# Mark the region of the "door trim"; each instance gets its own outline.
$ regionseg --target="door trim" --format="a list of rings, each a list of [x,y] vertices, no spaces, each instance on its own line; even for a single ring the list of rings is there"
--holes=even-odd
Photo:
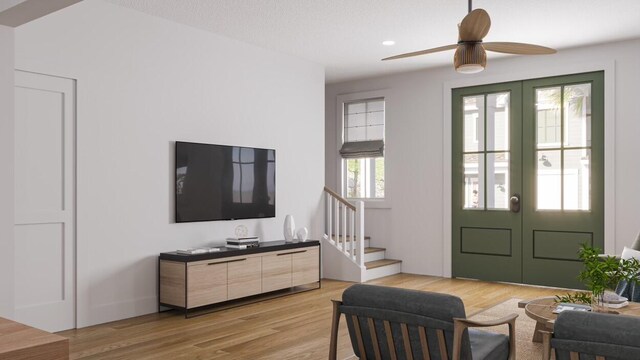
[[[615,232],[615,187],[606,185],[615,183],[615,60],[573,64],[568,62],[558,65],[554,64],[541,69],[526,69],[522,71],[451,80],[443,83],[443,196],[443,261],[442,276],[447,277],[452,276],[452,175],[452,88],[466,87],[557,76],[599,71],[604,71],[604,90],[605,96],[604,107],[605,127],[604,142],[604,157],[605,161],[604,178],[605,185],[604,196],[604,230],[605,240],[604,249],[605,253],[612,254],[616,252]]]

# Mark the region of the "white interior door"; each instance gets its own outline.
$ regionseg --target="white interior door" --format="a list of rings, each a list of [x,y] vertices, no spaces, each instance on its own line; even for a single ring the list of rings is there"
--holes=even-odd
[[[15,78],[15,297],[15,320],[48,331],[58,331],[75,328],[75,127],[75,80],[20,71],[16,71]]]

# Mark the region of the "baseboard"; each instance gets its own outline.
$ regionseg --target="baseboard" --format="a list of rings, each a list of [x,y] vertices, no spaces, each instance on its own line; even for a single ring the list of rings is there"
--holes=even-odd
[[[156,296],[150,296],[129,301],[98,305],[94,306],[89,306],[89,314],[83,319],[79,314],[77,323],[77,327],[80,328],[96,325],[129,318],[150,314],[158,311],[158,300]]]

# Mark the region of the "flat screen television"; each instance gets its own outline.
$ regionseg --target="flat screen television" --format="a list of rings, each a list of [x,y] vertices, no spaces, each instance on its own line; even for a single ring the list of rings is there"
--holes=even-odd
[[[275,150],[256,148],[183,142],[176,142],[175,149],[175,222],[188,222],[275,217],[276,187],[276,162]]]

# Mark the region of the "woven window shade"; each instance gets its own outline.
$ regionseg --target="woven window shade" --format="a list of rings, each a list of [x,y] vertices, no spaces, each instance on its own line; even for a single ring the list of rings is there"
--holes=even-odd
[[[366,141],[348,142],[344,143],[339,152],[342,157],[346,159],[369,158],[384,157],[384,140],[370,140]]]

